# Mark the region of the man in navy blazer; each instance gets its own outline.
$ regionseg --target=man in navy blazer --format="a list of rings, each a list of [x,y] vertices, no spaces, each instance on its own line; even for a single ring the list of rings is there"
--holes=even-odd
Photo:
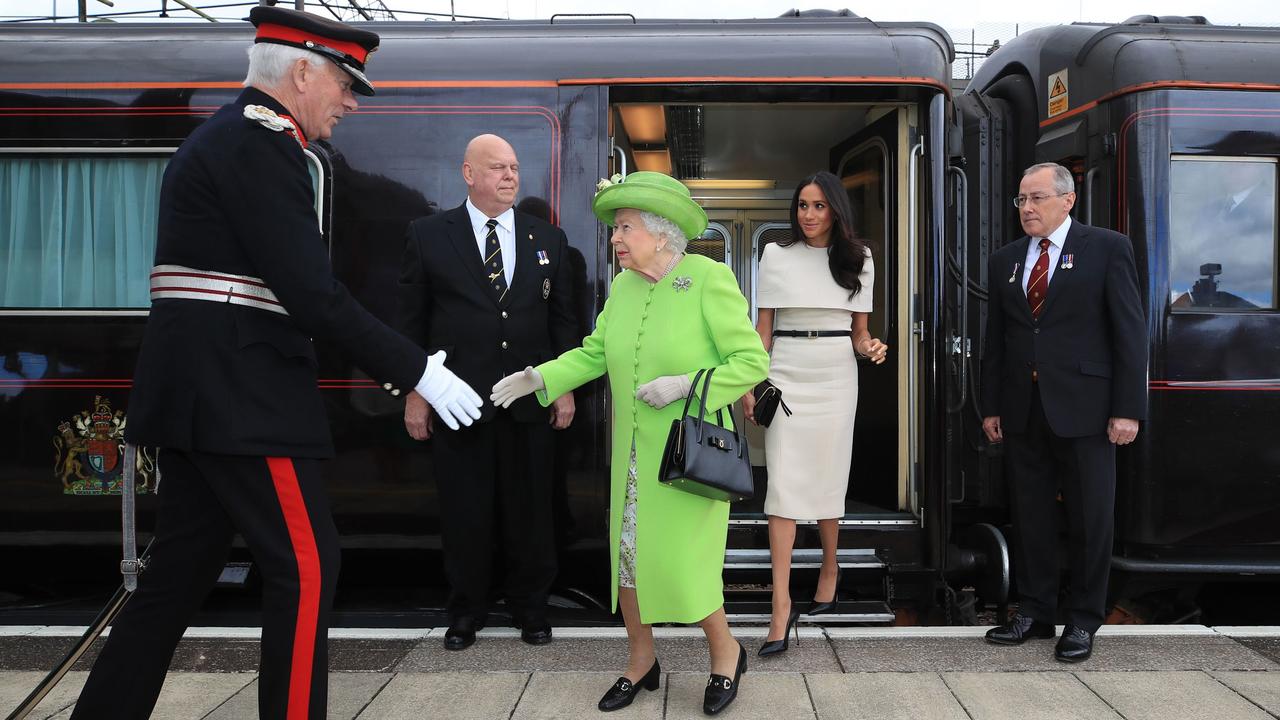
[[[1011,622],[987,632],[989,642],[1011,645],[1055,635],[1059,579],[1056,518],[1059,492],[1065,505],[1071,540],[1069,551],[1070,588],[1065,603],[1066,627],[1055,649],[1056,659],[1076,663],[1091,655],[1094,634],[1103,622],[1113,540],[1116,446],[1132,443],[1146,412],[1147,335],[1132,246],[1127,236],[1075,222],[1068,216],[1075,202],[1074,181],[1066,167],[1046,162],[1026,169],[1015,201],[1026,236],[994,252],[990,260],[988,320],[983,368],[983,429],[990,443],[1004,442],[1017,563],[1015,570],[1021,605]]]

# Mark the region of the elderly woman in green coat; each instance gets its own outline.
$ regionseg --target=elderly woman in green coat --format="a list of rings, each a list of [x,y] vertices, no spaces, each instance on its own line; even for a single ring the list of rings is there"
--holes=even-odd
[[[629,636],[630,658],[627,670],[599,702],[600,710],[617,710],[630,704],[639,688],[658,689],[660,674],[651,628],[654,622],[700,623],[710,644],[711,674],[704,698],[704,712],[715,715],[734,699],[746,654],[731,634],[723,608],[722,571],[729,511],[728,503],[705,498],[658,483],[658,468],[668,433],[698,369],[715,368],[706,403],[711,417],[766,377],[769,358],[751,324],[747,304],[731,271],[720,262],[683,253],[688,242],[707,228],[707,216],[683,184],[661,173],[637,172],[617,182],[603,181],[592,205],[596,216],[615,229],[611,239],[623,271],[615,279],[593,333],[578,347],[556,359],[505,378],[493,387],[493,402],[504,405],[535,391],[543,404],[607,373],[615,406],[610,503],[610,536],[614,608],[620,604]]]

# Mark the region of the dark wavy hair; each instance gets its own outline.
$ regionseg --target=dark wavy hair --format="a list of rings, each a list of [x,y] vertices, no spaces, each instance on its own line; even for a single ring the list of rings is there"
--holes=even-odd
[[[831,172],[821,171],[802,179],[796,189],[790,205],[791,239],[777,242],[780,246],[787,247],[797,242],[805,242],[805,237],[798,221],[798,207],[801,191],[809,185],[816,185],[825,197],[832,216],[832,225],[828,250],[829,268],[835,282],[840,286],[850,290],[850,299],[862,289],[859,277],[867,257],[867,244],[855,236],[852,223],[853,213],[847,194],[840,180]]]

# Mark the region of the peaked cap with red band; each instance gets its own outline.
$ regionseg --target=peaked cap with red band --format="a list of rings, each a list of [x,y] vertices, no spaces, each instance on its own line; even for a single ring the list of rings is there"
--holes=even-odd
[[[363,73],[369,54],[377,49],[380,40],[378,34],[305,12],[276,7],[258,6],[251,10],[249,19],[257,29],[255,43],[269,43],[285,45],[311,51],[332,61],[353,78],[352,91],[367,96],[374,95],[373,85]]]

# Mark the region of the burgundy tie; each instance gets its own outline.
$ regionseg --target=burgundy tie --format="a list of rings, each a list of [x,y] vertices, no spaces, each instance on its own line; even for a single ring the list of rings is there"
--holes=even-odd
[[[1027,290],[1027,298],[1033,317],[1037,319],[1041,311],[1047,293],[1049,264],[1050,260],[1048,250],[1050,243],[1049,238],[1043,238],[1038,242],[1041,252],[1031,272],[1031,277]]]

